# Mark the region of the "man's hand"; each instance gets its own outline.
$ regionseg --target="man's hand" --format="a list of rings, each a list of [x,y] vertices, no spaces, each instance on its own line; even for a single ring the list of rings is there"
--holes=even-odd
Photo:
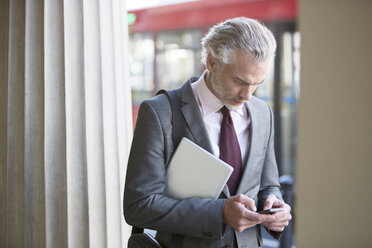
[[[274,219],[272,220],[267,220],[261,223],[270,230],[277,232],[282,232],[292,218],[291,214],[290,213],[291,209],[289,205],[283,202],[276,198],[275,194],[270,194],[266,200],[264,204],[264,210],[272,208],[283,208],[286,210],[270,215],[274,217]]]
[[[224,207],[224,222],[231,227],[237,231],[240,232],[244,231],[247,228],[254,226],[263,222],[270,222],[270,223],[275,221],[275,217],[271,215],[263,215],[256,213],[256,208],[254,200],[244,195],[240,194],[240,195],[230,197],[226,201]]]

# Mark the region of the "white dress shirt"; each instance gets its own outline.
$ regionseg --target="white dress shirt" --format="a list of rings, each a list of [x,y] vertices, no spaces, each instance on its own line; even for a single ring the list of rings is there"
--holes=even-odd
[[[218,157],[220,153],[219,149],[219,145],[220,128],[223,116],[220,110],[224,105],[221,100],[220,100],[210,91],[205,82],[206,71],[205,70],[201,77],[195,82],[191,84],[195,98],[198,104],[202,114],[203,119],[211,141],[214,155]],[[239,109],[230,109],[231,115],[234,125],[241,151],[243,166],[245,165],[248,154],[249,134],[249,129],[250,119],[245,104]]]

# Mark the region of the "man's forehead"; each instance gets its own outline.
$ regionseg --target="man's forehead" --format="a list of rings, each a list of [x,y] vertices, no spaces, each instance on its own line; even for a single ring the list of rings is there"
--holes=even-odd
[[[249,58],[245,57],[240,57],[242,58],[238,58],[234,61],[228,64],[224,65],[224,69],[228,70],[234,73],[235,74],[239,74],[239,73],[243,74],[247,73],[260,74],[266,74],[266,72],[270,64],[270,61],[258,61],[260,62],[253,61]]]
[[[246,52],[240,49],[237,49],[233,51],[230,56],[230,63],[235,63],[237,59],[238,60],[247,60],[253,63],[257,62],[256,58],[253,55]]]
[[[266,78],[260,79],[256,82],[253,82],[253,81],[249,79],[245,79],[241,78],[240,77],[235,75],[234,77],[233,75],[233,79],[241,83],[249,85],[259,85],[263,83],[265,79]]]

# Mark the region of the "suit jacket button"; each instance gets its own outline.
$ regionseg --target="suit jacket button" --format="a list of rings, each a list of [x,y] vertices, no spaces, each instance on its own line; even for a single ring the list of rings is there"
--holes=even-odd
[[[213,236],[211,232],[202,232],[202,235],[206,237],[212,237]]]

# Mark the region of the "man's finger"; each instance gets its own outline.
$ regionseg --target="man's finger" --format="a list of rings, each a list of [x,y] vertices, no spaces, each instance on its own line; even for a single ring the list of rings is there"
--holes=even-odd
[[[271,223],[266,223],[265,226],[266,227],[271,230],[278,231],[280,230],[278,229],[284,229],[287,225],[288,227],[289,222],[287,221],[283,221],[285,222]]]
[[[282,212],[275,213],[276,217],[278,221],[288,221],[292,219],[292,217],[290,213],[286,211],[282,211]]]
[[[248,208],[253,211],[256,211],[257,210],[255,205],[255,201],[252,199],[242,194],[241,194],[237,196],[237,200],[241,203],[245,205]]]
[[[277,217],[273,214],[262,214],[261,213],[260,218],[261,223],[274,223],[277,219]]]
[[[273,205],[277,200],[276,196],[274,194],[270,194],[266,200],[264,204],[264,206],[263,210],[266,210],[272,208]]]
[[[284,206],[283,202],[282,202],[278,200],[277,200],[273,203],[272,208],[279,208],[284,207],[283,204]]]

